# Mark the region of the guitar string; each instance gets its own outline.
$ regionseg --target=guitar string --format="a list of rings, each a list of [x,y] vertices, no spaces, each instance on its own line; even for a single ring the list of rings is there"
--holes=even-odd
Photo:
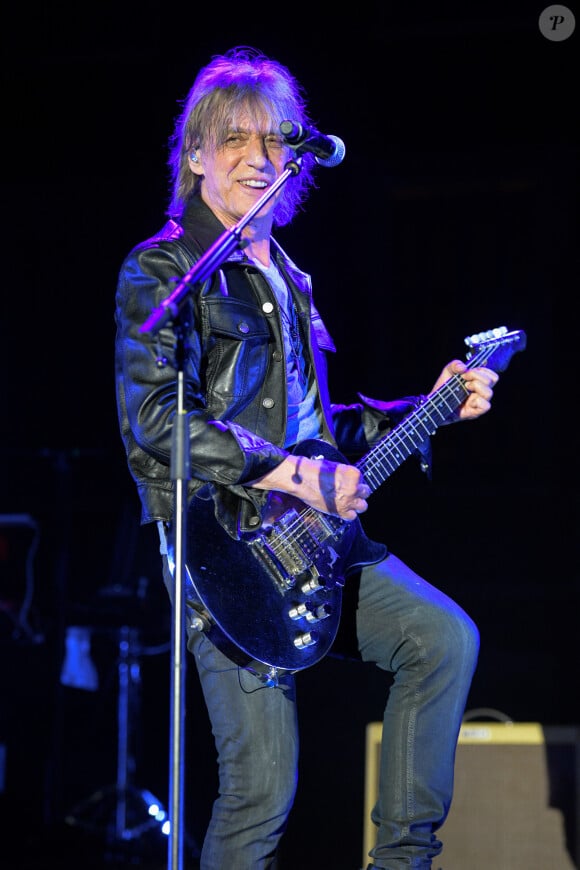
[[[457,393],[454,387],[461,388],[463,381],[460,375],[455,378],[451,379],[432,397],[425,402],[414,412],[401,423],[402,438],[397,435],[399,448],[403,444],[407,452],[405,456],[395,456],[396,462],[391,462],[390,469],[391,473],[398,468],[402,461],[407,458],[411,451],[402,439],[407,438],[406,430],[411,430],[414,434],[418,434],[414,426],[415,420],[427,431],[427,437],[430,433],[424,423],[419,418],[430,406],[441,418],[441,424],[445,421],[446,417],[438,407],[439,399],[443,399],[447,405],[444,393]],[[499,348],[519,342],[526,337],[519,332],[505,333],[491,342],[487,342],[485,347],[479,349],[469,361],[469,368],[472,369],[481,364],[488,365],[491,357],[496,353]],[[375,462],[375,457],[383,453],[381,461],[384,465],[389,456],[393,456],[394,450],[390,445],[392,433],[387,438],[377,443],[357,465],[361,472],[368,463]],[[370,468],[365,474],[365,478],[369,484],[374,483],[372,475],[374,469]],[[379,477],[375,487],[381,484],[383,480]],[[449,385],[449,390],[444,390],[445,385]],[[411,440],[414,447],[419,446]],[[435,421],[427,414],[433,423]],[[419,439],[419,443],[426,439]],[[522,349],[526,349],[524,343]]]
[[[447,405],[447,397],[451,398],[454,394],[455,389],[462,383],[462,375],[457,375],[448,381],[428,400],[428,404],[434,407],[437,400],[442,399]],[[304,508],[283,532],[287,535],[293,533],[301,526],[305,518],[311,516],[318,516],[320,512],[310,506]],[[486,359],[489,354],[489,349],[479,351],[470,361],[470,368],[474,368]],[[385,442],[381,440],[357,465],[360,469],[367,461],[374,448],[377,453],[387,450]],[[275,555],[285,551],[290,552],[288,545],[281,536],[278,546],[274,545],[270,548]],[[424,404],[400,424],[403,428],[411,428],[409,424],[413,418],[426,409]],[[403,444],[403,437],[397,433],[398,426],[394,431],[394,437],[398,444]],[[396,465],[391,470],[395,470],[400,466]],[[386,440],[391,440],[392,432]],[[442,423],[446,416],[442,415]],[[450,408],[451,412],[456,408]],[[349,522],[343,519],[344,523]],[[372,470],[368,473],[372,475]],[[444,393],[448,395],[444,397]]]
[[[370,463],[376,463],[378,456],[383,465],[387,465],[391,473],[396,470],[404,459],[408,458],[414,448],[416,448],[434,433],[420,417],[425,414],[436,429],[448,418],[436,407],[441,398],[448,409],[453,411],[445,397],[439,392],[427,400],[406,419],[401,424],[401,433],[396,429],[387,436],[388,445],[382,441],[376,444],[357,465],[361,471]],[[457,376],[445,391],[455,398],[458,393],[457,387],[464,389],[461,385],[461,377]],[[374,483],[372,466],[364,472],[365,479]],[[439,422],[435,421],[436,413],[440,418]],[[378,484],[383,482],[379,476]]]
[[[447,399],[458,397],[458,389],[465,389],[461,375],[457,375],[446,382],[432,397],[428,399],[406,419],[401,422],[400,426],[402,435],[398,432],[399,426],[383,440],[377,443],[357,465],[361,471],[370,461],[376,463],[376,457],[380,455],[380,461],[388,466],[391,473],[399,467],[402,461],[410,455],[412,449],[405,442],[410,439],[413,447],[418,447],[426,438],[421,438],[415,426],[416,420],[426,412],[430,420],[434,423],[436,428],[445,421],[446,415],[441,412],[437,406],[442,401],[452,413],[457,406],[451,408]],[[478,352],[470,361],[470,368],[475,368],[489,357],[490,348]],[[407,452],[405,456],[395,458],[399,462],[385,462],[394,455],[395,445],[400,449],[402,444]],[[372,467],[364,475],[368,483],[375,483]],[[429,409],[438,414],[441,419],[438,425],[429,413]],[[419,420],[419,425],[425,429],[426,437],[433,434],[423,422]],[[413,441],[408,429],[416,434],[417,441]],[[379,477],[375,488],[384,481]]]

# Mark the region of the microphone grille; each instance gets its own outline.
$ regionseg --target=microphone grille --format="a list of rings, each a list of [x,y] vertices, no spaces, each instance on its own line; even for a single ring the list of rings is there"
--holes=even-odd
[[[346,146],[342,139],[334,135],[328,135],[335,145],[335,150],[333,154],[327,158],[315,157],[316,162],[320,165],[329,168],[339,165],[344,159],[346,151]]]

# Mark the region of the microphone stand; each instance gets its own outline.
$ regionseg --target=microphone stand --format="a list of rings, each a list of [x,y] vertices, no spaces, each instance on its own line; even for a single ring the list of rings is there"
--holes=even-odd
[[[170,819],[168,853],[170,870],[183,870],[183,844],[184,838],[183,805],[184,784],[183,767],[185,739],[183,728],[185,712],[186,635],[184,620],[185,614],[184,590],[185,566],[185,549],[187,537],[187,482],[190,476],[188,413],[185,405],[184,372],[186,353],[185,325],[181,322],[180,311],[185,299],[194,286],[207,280],[231,254],[236,248],[243,249],[247,243],[242,238],[242,230],[288,180],[300,172],[302,162],[299,157],[287,163],[283,172],[274,183],[234,227],[226,230],[184,276],[171,294],[155,309],[140,328],[140,332],[156,334],[170,320],[176,337],[177,396],[177,411],[172,433],[171,477],[174,483],[174,537],[173,614],[171,637],[171,681],[170,757],[168,813]]]

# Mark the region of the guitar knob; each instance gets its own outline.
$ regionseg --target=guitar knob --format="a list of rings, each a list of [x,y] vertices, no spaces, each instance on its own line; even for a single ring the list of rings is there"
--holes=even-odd
[[[323,604],[316,607],[313,611],[309,611],[306,616],[307,620],[312,622],[316,622],[327,618],[331,615],[332,611],[332,607]]]
[[[302,585],[301,588],[302,593],[306,595],[310,595],[324,587],[324,582],[320,583],[320,577],[316,576],[311,578],[308,582]]]
[[[318,632],[314,631],[310,632],[306,632],[302,634],[297,636],[294,640],[294,644],[297,649],[303,649],[307,648],[316,644],[318,640]]]
[[[299,619],[306,616],[309,612],[307,606],[303,603],[302,603],[291,608],[288,613],[290,619],[295,620]]]
[[[330,616],[332,611],[332,609],[324,604],[314,607],[301,603],[291,608],[288,613],[290,619],[295,620],[303,618],[310,622],[317,622]]]

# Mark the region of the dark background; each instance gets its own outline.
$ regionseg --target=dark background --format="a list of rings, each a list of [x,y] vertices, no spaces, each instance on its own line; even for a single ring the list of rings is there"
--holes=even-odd
[[[465,355],[464,336],[499,325],[526,331],[529,346],[514,358],[496,388],[493,411],[479,422],[443,429],[434,439],[434,474],[430,482],[411,460],[373,497],[364,525],[427,578],[457,599],[479,624],[483,647],[467,709],[485,708],[517,721],[559,725],[578,724],[577,369],[575,365],[578,203],[578,31],[562,43],[546,39],[537,27],[542,3],[359,3],[344,9],[296,7],[197,5],[81,4],[66,11],[50,5],[9,4],[3,18],[3,236],[0,587],[0,743],[4,748],[0,795],[3,863],[7,868],[38,867],[51,860],[104,864],[116,859],[116,837],[110,838],[122,719],[130,737],[131,783],[167,802],[171,614],[161,585],[154,529],[139,528],[139,509],[118,436],[113,382],[114,294],[118,267],[130,247],[162,226],[167,199],[166,142],[198,67],[234,44],[251,44],[285,62],[304,84],[317,126],[346,142],[346,158],[338,168],[322,169],[305,211],[277,237],[300,266],[313,274],[316,300],[340,351],[330,366],[335,401],[355,401],[357,392],[386,399],[428,390],[444,363]],[[298,676],[302,738],[300,789],[282,855],[283,867],[353,869],[361,863],[365,725],[381,718],[389,680],[372,669],[329,657]],[[187,832],[192,852],[201,840],[216,782],[211,737],[192,668],[187,687]],[[88,626],[99,682],[94,692],[61,685],[65,633],[70,625]],[[133,691],[128,721],[118,714],[120,628],[134,627]],[[119,850],[134,864],[166,848],[155,827]]]

